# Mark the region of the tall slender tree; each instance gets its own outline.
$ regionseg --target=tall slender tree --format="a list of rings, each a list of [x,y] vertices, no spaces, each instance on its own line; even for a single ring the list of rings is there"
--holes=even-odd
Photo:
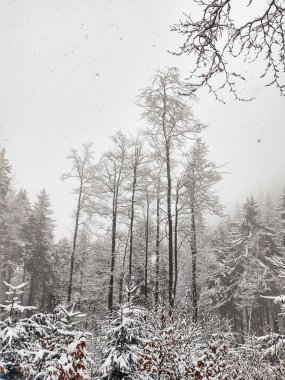
[[[175,147],[181,146],[196,133],[200,132],[203,127],[201,123],[194,119],[190,105],[191,97],[183,97],[183,93],[187,92],[188,87],[185,83],[181,81],[179,72],[177,68],[169,68],[164,71],[158,71],[153,78],[151,85],[140,93],[138,103],[143,109],[143,116],[149,124],[148,136],[155,141],[156,148],[160,151],[161,156],[163,157],[167,181],[167,194],[168,258],[169,270],[168,297],[170,313],[172,313],[174,300],[173,293],[173,221],[172,198],[172,181],[174,166],[174,160],[173,156]]]
[[[122,132],[118,132],[112,137],[113,147],[104,154],[99,163],[98,170],[98,174],[95,185],[93,189],[93,195],[97,196],[100,200],[100,204],[97,208],[97,213],[101,215],[104,218],[111,215],[111,250],[109,280],[107,300],[108,311],[113,314],[114,294],[114,287],[116,263],[117,237],[117,225],[119,213],[119,209],[122,195],[126,190],[123,186],[128,174],[126,170],[126,163],[129,146],[129,142],[126,136]]]
[[[96,167],[93,162],[93,153],[91,148],[91,144],[84,144],[80,152],[74,149],[71,151],[71,155],[67,157],[72,161],[72,170],[62,175],[62,180],[72,179],[76,182],[76,186],[73,191],[77,198],[74,214],[74,228],[72,242],[72,247],[70,263],[69,285],[68,286],[67,301],[70,302],[72,297],[72,292],[74,269],[75,260],[77,245],[79,230],[80,226],[83,222],[83,216],[87,211],[89,205],[90,189],[95,173]]]
[[[46,304],[48,295],[48,283],[52,269],[50,259],[50,253],[53,247],[53,234],[54,224],[51,216],[52,212],[50,206],[50,199],[44,188],[37,197],[37,201],[34,205],[31,213],[29,229],[30,233],[30,246],[31,244],[30,255],[27,264],[27,269],[29,273],[30,287],[29,291],[28,304],[31,306],[43,306]]]
[[[133,261],[133,252],[134,232],[135,210],[137,191],[138,185],[138,181],[141,177],[141,172],[140,174],[141,167],[144,162],[145,158],[143,151],[143,147],[142,142],[137,135],[136,138],[132,138],[130,143],[131,147],[130,146],[131,153],[128,161],[130,162],[129,166],[132,173],[131,182],[131,195],[130,216],[129,239],[129,261],[128,284],[128,302],[130,302],[131,292],[132,275]]]
[[[197,220],[200,215],[206,212],[219,214],[221,212],[221,208],[218,197],[213,188],[222,178],[217,166],[214,162],[208,161],[207,156],[208,150],[206,145],[199,138],[186,156],[186,163],[184,179],[184,183],[188,193],[186,195],[189,203],[190,221],[190,243],[192,262],[192,296],[193,318],[193,322],[198,322],[198,302],[197,279],[197,255],[198,251],[197,240]]]

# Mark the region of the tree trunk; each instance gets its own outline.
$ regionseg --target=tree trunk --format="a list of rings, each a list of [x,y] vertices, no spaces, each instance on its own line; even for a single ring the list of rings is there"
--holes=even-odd
[[[117,185],[114,191],[113,200],[112,222],[112,226],[111,251],[110,276],[108,294],[108,309],[111,315],[113,312],[113,303],[114,281],[115,261],[116,241],[116,237],[117,215],[118,193],[118,187]]]
[[[156,256],[155,277],[155,307],[156,311],[158,309],[159,299],[159,285],[160,265],[160,180],[158,184],[157,194],[156,215],[156,245],[155,250]]]
[[[278,313],[276,311],[276,307],[274,304],[272,313],[273,323],[273,331],[276,333],[280,333],[278,319]]]
[[[172,212],[171,203],[172,191],[171,174],[170,161],[169,148],[170,147],[166,146],[166,153],[167,175],[167,206],[168,228],[168,242],[169,264],[169,274],[168,289],[169,307],[170,309],[169,312],[172,316],[174,298],[173,297],[173,233]]]
[[[127,240],[125,246],[123,261],[122,270],[119,282],[119,305],[121,306],[123,303],[123,290],[124,274],[125,264],[127,252],[128,244],[130,236],[130,231],[129,229]],[[128,290],[128,295],[130,294],[130,290]],[[130,301],[129,299],[128,303]]]
[[[178,210],[179,194],[178,185],[177,185],[175,201],[175,214],[174,233],[174,278],[173,297],[174,300],[173,303],[174,304],[176,296],[177,285],[178,277]]]
[[[24,260],[23,268],[23,272],[22,283],[25,283],[26,277],[26,261]],[[23,304],[24,298],[24,290],[21,295],[21,304]]]
[[[47,300],[48,296],[47,291],[46,280],[45,275],[42,279],[43,286],[41,302],[40,309],[42,311],[46,311]]]
[[[147,195],[147,209],[146,216],[145,235],[145,257],[144,276],[144,293],[145,303],[147,303],[148,293],[148,260],[149,240],[149,202],[148,193]]]
[[[31,274],[30,282],[30,286],[28,300],[28,306],[36,306],[35,303],[35,296],[37,285],[37,280],[36,275],[33,271]],[[32,315],[32,311],[31,310],[27,310],[26,312],[26,316],[29,317]]]
[[[198,306],[197,289],[196,272],[197,250],[196,232],[195,215],[194,203],[192,201],[191,210],[191,242],[192,264],[192,296],[193,318],[193,322],[197,324],[198,318]]]
[[[163,84],[163,104],[162,127],[164,136],[165,144],[165,157],[166,163],[167,185],[167,208],[168,230],[168,249],[169,267],[168,290],[169,312],[170,316],[172,315],[174,298],[173,297],[173,234],[172,211],[172,206],[171,208],[172,200],[172,184],[171,173],[170,150],[170,138],[167,134],[166,127],[166,98],[167,98],[165,85]]]
[[[131,204],[131,209],[130,230],[130,240],[129,261],[129,266],[128,287],[128,302],[130,302],[130,298],[131,294],[130,293],[131,289],[132,271],[132,265],[133,245],[133,233],[134,213],[135,193],[136,186],[137,180],[137,153],[136,153],[134,166],[133,175],[132,193]]]
[[[72,292],[73,278],[74,265],[75,259],[75,253],[76,249],[78,232],[79,224],[80,213],[81,209],[82,189],[82,181],[81,181],[77,206],[75,222],[75,226],[73,239],[73,243],[71,257],[70,274],[69,278],[68,293],[67,302],[71,301]]]

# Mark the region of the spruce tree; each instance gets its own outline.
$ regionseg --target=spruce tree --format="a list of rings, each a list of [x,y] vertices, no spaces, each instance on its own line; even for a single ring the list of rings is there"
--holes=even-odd
[[[142,325],[140,321],[141,315],[141,310],[128,305],[123,305],[120,309],[116,318],[111,323],[106,335],[107,339],[107,348],[105,352],[105,356],[104,361],[99,370],[100,378],[109,380],[130,379],[135,379],[139,378],[140,357],[142,353]]]
[[[51,296],[50,291],[52,288],[52,272],[51,251],[53,248],[53,231],[54,225],[51,217],[50,200],[45,190],[42,190],[38,197],[31,214],[29,226],[30,230],[29,234],[30,244],[30,250],[29,257],[27,261],[27,267],[30,277],[30,285],[28,301],[29,305],[35,305],[43,309],[47,306],[49,297]]]

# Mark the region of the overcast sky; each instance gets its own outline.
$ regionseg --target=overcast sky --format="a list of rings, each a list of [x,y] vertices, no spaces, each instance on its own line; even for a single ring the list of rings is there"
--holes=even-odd
[[[72,197],[70,184],[62,182],[59,178],[70,166],[66,158],[71,147],[79,148],[81,143],[93,142],[97,158],[109,146],[109,136],[119,129],[134,130],[144,124],[140,119],[140,112],[134,103],[139,90],[147,86],[156,69],[166,66],[178,66],[185,77],[190,64],[188,57],[175,57],[166,52],[178,46],[178,35],[169,32],[170,24],[179,20],[184,12],[189,12],[192,1],[188,0],[24,0],[1,0],[0,5],[0,43],[1,47],[0,76],[0,146],[4,146],[13,169],[15,186],[27,188],[32,200],[44,186],[50,194],[57,225],[56,234],[59,238],[67,234],[71,224]],[[249,95],[258,98],[250,103],[236,102],[229,97],[225,105],[218,102],[204,90],[199,93],[200,102],[193,107],[197,116],[210,126],[204,134],[210,150],[210,157],[219,163],[228,163],[226,170],[230,172],[220,186],[222,202],[229,207],[234,206],[239,199],[242,203],[246,194],[269,190],[276,193],[285,183],[285,127],[285,99],[280,97],[277,90],[265,88],[256,75],[259,65],[244,67],[249,79],[244,87]]]

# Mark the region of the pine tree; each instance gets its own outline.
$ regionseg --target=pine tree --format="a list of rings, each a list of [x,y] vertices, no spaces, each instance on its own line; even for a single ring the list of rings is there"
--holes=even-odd
[[[10,188],[11,178],[11,167],[7,158],[6,157],[6,152],[4,148],[3,147],[0,151],[0,203],[1,210],[4,206],[5,198],[7,195]]]
[[[258,206],[252,194],[250,197],[248,197],[244,205],[243,206],[243,211],[244,223],[243,221],[244,228],[248,233],[254,229],[258,224]]]
[[[0,276],[2,280],[7,280],[7,253],[10,239],[9,230],[9,218],[10,218],[7,198],[10,190],[11,180],[11,167],[7,158],[6,157],[6,152],[3,147],[0,151]]]
[[[4,281],[4,285],[9,289],[6,292],[7,299],[4,305],[0,304],[0,308],[5,317],[4,321],[0,325],[0,374],[4,373],[6,378],[10,380],[24,380],[24,375],[26,368],[22,368],[21,361],[24,356],[30,361],[28,352],[26,354],[21,350],[26,349],[29,347],[28,334],[21,328],[21,324],[19,322],[20,314],[24,313],[27,310],[32,310],[36,308],[32,307],[28,307],[22,306],[19,297],[23,292],[23,288],[29,283],[24,283],[17,286],[13,286]],[[25,338],[27,342],[23,342]]]
[[[27,264],[27,269],[30,276],[30,284],[29,297],[28,301],[29,305],[35,305],[40,306],[42,310],[47,306],[49,297],[51,296],[50,291],[53,285],[48,282],[52,281],[52,271],[53,269],[51,264],[50,255],[53,245],[53,231],[54,225],[50,215],[51,214],[49,197],[44,189],[38,196],[37,201],[34,206],[31,214],[29,227],[30,231],[29,236],[31,248]]]
[[[142,325],[140,320],[142,311],[129,305],[123,305],[120,309],[116,318],[111,323],[106,335],[107,339],[107,347],[104,361],[99,370],[100,378],[109,380],[130,379],[135,379],[139,378],[140,357],[142,352]]]
[[[285,249],[285,188],[284,188],[282,196],[281,196],[279,208],[281,222],[282,226],[281,233],[281,243],[284,249]]]

